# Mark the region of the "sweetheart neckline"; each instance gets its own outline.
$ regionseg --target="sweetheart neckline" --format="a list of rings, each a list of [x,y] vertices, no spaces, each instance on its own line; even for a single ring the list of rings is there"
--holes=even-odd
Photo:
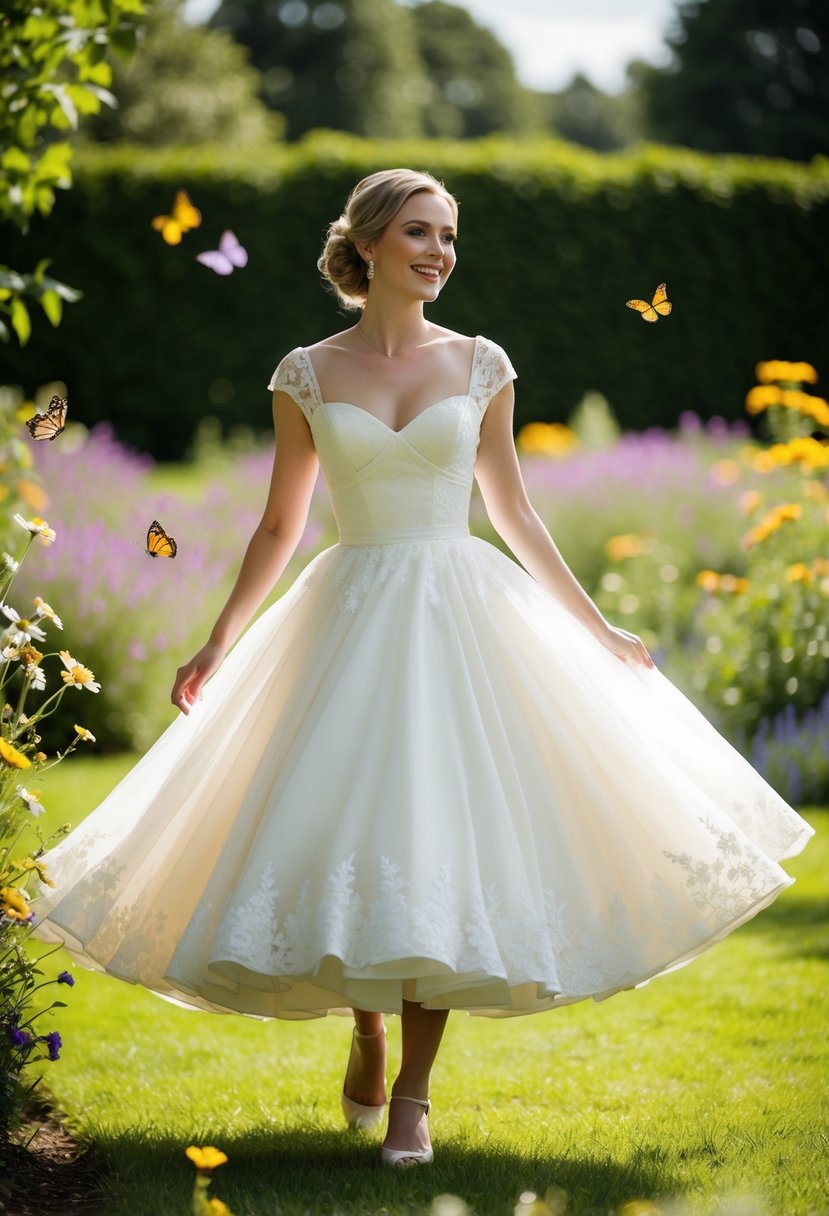
[[[363,407],[347,401],[320,401],[318,408],[330,406],[346,406],[366,416],[376,422],[391,435],[401,435],[420,418],[425,414],[440,406],[456,400],[472,400],[469,393],[452,395],[431,404],[420,411],[402,427],[398,431],[392,428],[380,418]]]
[[[472,391],[482,340],[480,335],[475,335],[473,342],[473,353],[466,393],[452,395],[431,404],[420,411],[397,431],[365,408],[350,402],[324,401],[321,392],[318,378],[308,351],[305,347],[299,348],[307,366],[317,400],[317,407],[329,405],[347,405],[375,420],[391,435],[401,435],[419,418],[436,407],[453,400],[461,399],[472,400]]]

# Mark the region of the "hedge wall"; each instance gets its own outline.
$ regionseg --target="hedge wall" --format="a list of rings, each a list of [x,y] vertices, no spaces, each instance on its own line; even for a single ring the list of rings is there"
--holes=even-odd
[[[164,459],[181,457],[200,417],[217,415],[226,429],[241,421],[269,427],[268,377],[282,353],[354,322],[320,286],[315,264],[323,232],[360,175],[398,163],[427,168],[443,179],[461,201],[459,266],[430,317],[465,333],[483,332],[505,345],[520,374],[517,421],[564,419],[588,388],[605,393],[625,427],[672,426],[682,410],[738,417],[758,359],[808,359],[829,377],[829,314],[824,301],[829,276],[829,161],[821,157],[809,166],[747,158],[717,157],[647,146],[625,155],[599,155],[554,142],[512,143],[500,138],[460,144],[429,142],[384,143],[319,132],[298,145],[242,154],[225,149],[148,152],[131,148],[93,149],[77,154],[75,187],[24,241],[8,229],[4,260],[25,271],[44,255],[54,258],[53,273],[86,293],[55,332],[41,318],[26,350],[0,349],[0,381],[23,384],[28,391],[53,378],[67,381],[73,415],[89,423],[109,417],[121,438]],[[185,186],[204,214],[203,227],[169,249],[150,226],[151,216],[168,209],[177,186]],[[194,253],[212,246],[225,226],[234,229],[251,253],[248,267],[222,279],[195,262]],[[665,279],[675,309],[670,317],[650,326],[623,305],[630,296],[645,296]]]

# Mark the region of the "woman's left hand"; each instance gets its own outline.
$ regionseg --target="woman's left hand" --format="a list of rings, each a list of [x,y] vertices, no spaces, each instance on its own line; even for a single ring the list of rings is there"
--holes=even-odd
[[[638,636],[626,630],[609,625],[599,638],[603,645],[621,660],[637,665],[654,668],[655,664],[644,644]]]

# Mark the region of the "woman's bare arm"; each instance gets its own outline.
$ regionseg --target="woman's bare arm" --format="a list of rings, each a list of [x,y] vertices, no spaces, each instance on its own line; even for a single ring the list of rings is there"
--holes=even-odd
[[[171,695],[171,701],[186,713],[198,696],[205,681],[211,675],[281,575],[295,551],[304,530],[318,470],[318,459],[307,422],[295,403],[287,394],[276,390],[273,395],[273,410],[276,439],[276,451],[269,492],[263,515],[247,547],[236,582],[212,630],[208,641],[193,658],[179,668]]]
[[[530,502],[524,485],[513,438],[514,388],[510,382],[489,403],[483,419],[475,473],[489,517],[496,531],[527,571],[589,629],[598,640],[619,657],[653,665],[645,647],[634,635],[610,625],[570,571],[548,531]]]

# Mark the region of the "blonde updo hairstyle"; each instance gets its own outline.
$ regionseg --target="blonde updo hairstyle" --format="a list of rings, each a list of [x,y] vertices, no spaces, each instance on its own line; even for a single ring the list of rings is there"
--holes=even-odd
[[[320,273],[336,294],[341,304],[349,309],[363,309],[368,296],[367,264],[356,248],[357,242],[372,242],[379,238],[395,215],[413,194],[428,192],[448,200],[457,218],[457,202],[440,181],[428,173],[401,168],[380,171],[363,178],[351,192],[342,215],[329,226],[322,252],[317,263]]]

